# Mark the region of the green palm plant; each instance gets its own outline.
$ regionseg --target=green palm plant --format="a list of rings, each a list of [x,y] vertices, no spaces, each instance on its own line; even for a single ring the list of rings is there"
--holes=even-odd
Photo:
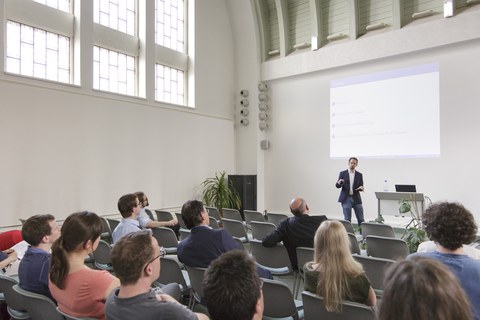
[[[202,183],[203,189],[203,199],[204,203],[208,206],[215,206],[223,217],[221,209],[226,208],[240,209],[241,203],[240,196],[231,183],[229,183],[226,177],[226,170],[219,173],[215,173],[215,177],[205,179]]]

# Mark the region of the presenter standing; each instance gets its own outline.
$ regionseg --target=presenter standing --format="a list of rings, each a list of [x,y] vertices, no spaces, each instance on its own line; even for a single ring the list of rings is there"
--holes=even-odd
[[[344,219],[351,222],[351,210],[354,209],[359,227],[364,220],[364,216],[362,202],[360,194],[360,191],[364,191],[363,180],[363,175],[354,169],[358,166],[358,159],[354,157],[351,157],[348,162],[348,169],[339,173],[339,176],[335,186],[342,189],[341,190],[338,201],[342,204]]]

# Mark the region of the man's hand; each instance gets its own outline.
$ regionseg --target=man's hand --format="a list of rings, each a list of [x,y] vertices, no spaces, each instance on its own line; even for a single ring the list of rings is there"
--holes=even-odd
[[[339,179],[337,182],[337,184],[342,185],[344,184],[344,179]]]
[[[364,187],[362,186],[361,186],[356,189],[354,190],[359,191],[364,191]]]

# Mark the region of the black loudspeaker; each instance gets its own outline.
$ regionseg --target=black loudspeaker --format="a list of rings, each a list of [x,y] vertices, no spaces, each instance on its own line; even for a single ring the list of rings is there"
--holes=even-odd
[[[241,201],[241,206],[240,211],[243,218],[243,210],[257,210],[257,186],[256,175],[229,175],[228,178],[229,184],[232,184],[235,190],[239,193]]]

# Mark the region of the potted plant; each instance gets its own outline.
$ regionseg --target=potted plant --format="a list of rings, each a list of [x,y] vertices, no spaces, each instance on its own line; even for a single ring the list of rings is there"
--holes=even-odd
[[[215,177],[205,179],[202,183],[203,189],[203,200],[206,206],[215,206],[223,217],[222,208],[227,208],[240,209],[241,203],[240,196],[231,183],[228,183],[228,179],[226,177],[226,170],[219,173],[215,173]]]
[[[421,225],[421,220],[416,201],[412,199],[402,199],[399,201],[400,205],[399,210],[400,214],[410,213],[412,219],[410,223],[406,227],[404,232],[401,238],[407,243],[410,253],[413,253],[417,251],[419,244],[427,240],[426,233],[423,229]]]

